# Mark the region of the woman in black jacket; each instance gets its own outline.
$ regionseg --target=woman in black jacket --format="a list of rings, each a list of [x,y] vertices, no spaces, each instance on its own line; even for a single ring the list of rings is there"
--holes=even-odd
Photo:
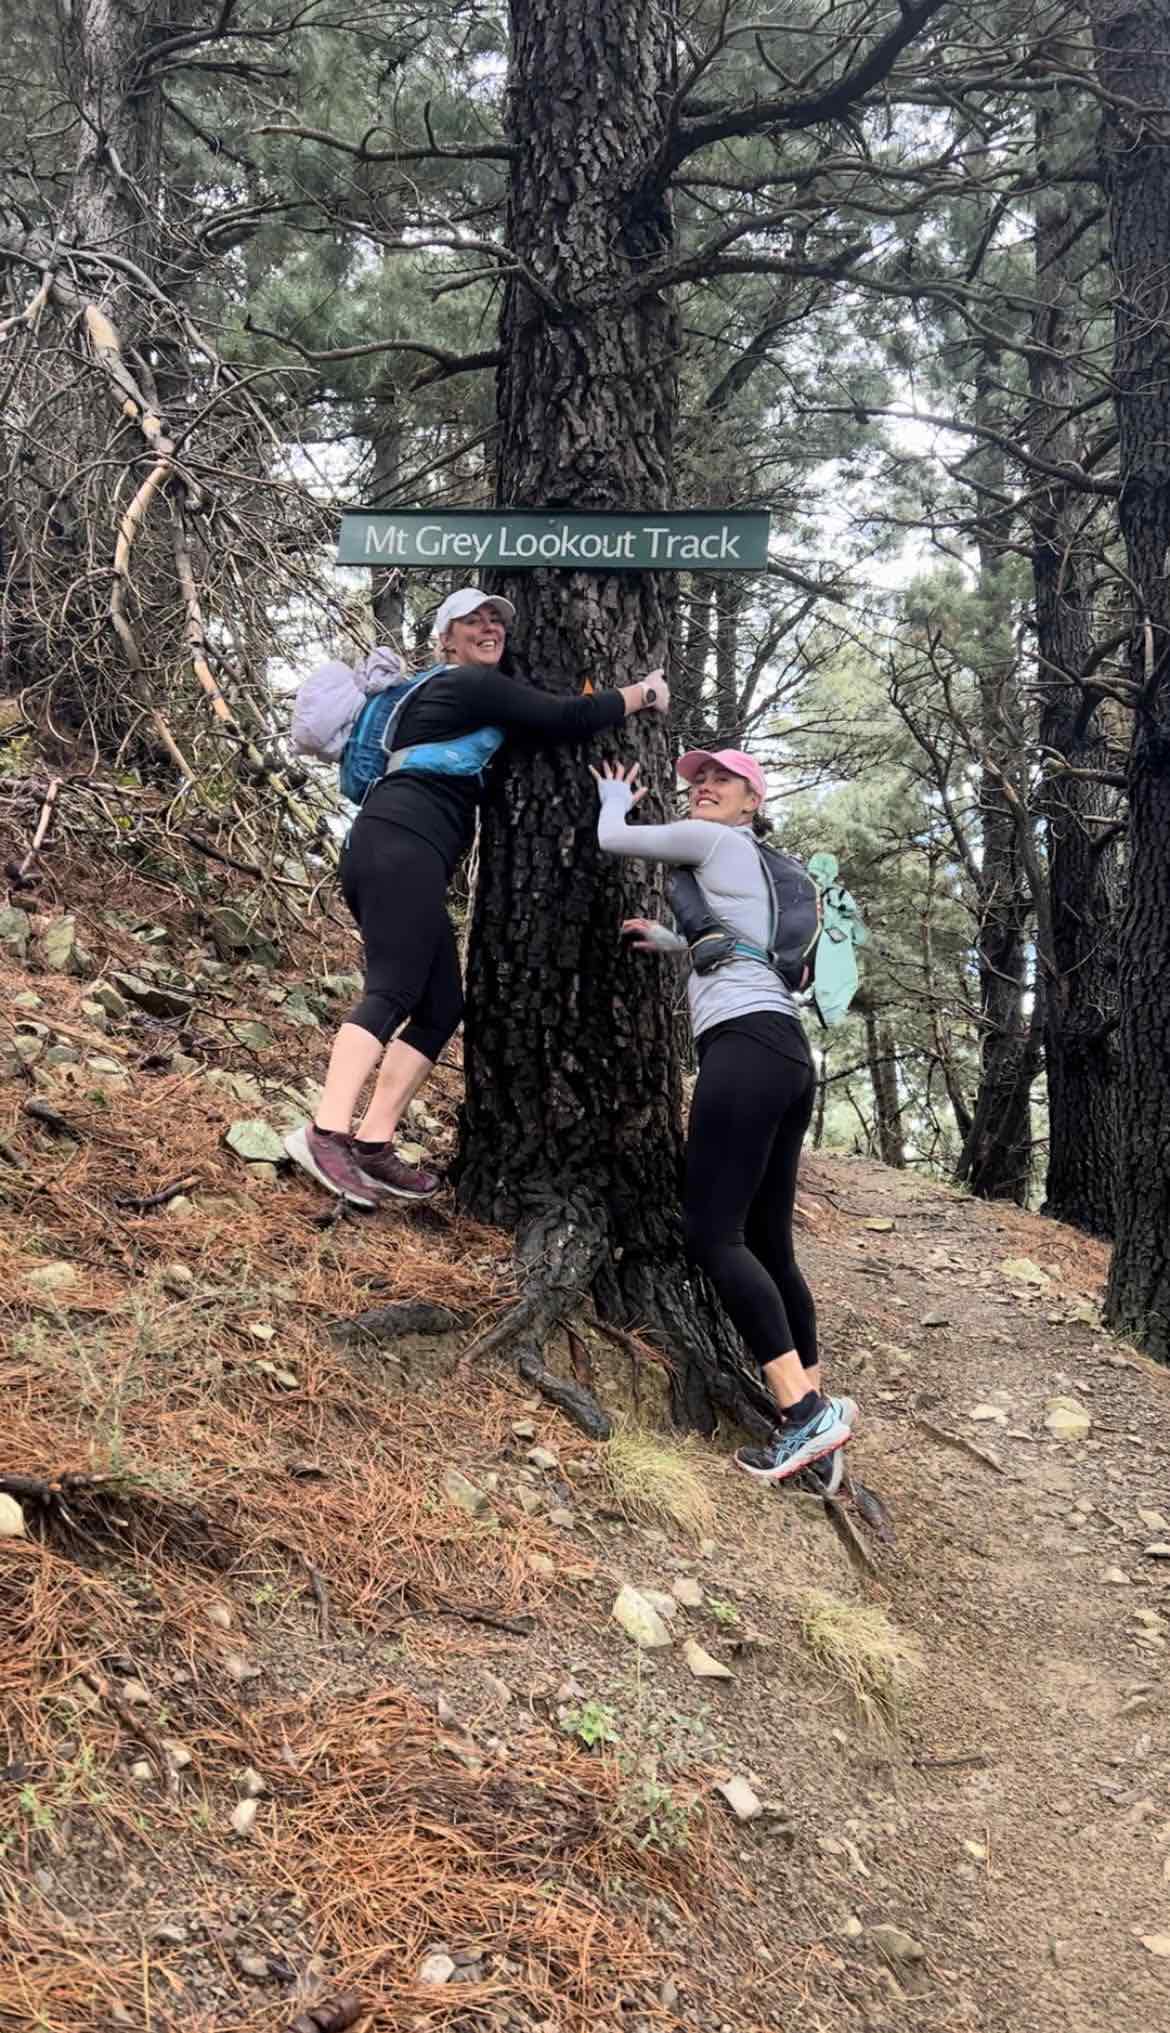
[[[479,776],[441,774],[407,765],[388,771],[367,795],[347,842],[341,870],[343,893],[362,934],[366,993],[337,1034],[317,1115],[285,1140],[290,1157],[322,1185],[358,1207],[373,1208],[383,1196],[428,1199],[441,1184],[435,1174],[409,1166],[392,1148],[399,1121],[462,1020],[463,998],[455,936],[446,908],[446,892],[457,863],[471,843],[483,783]],[[447,741],[486,727],[547,744],[581,741],[643,710],[667,712],[670,692],[659,671],[636,685],[568,698],[553,697],[498,670],[514,610],[511,603],[471,587],[450,595],[437,612],[434,634],[450,668],[426,680],[401,710],[392,731],[391,752]],[[355,1135],[351,1124],[359,1095],[377,1066],[377,1085]]]

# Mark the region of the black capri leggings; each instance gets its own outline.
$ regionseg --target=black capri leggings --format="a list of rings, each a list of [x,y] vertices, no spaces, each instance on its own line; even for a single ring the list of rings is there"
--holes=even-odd
[[[351,831],[340,870],[344,898],[361,931],[365,958],[365,994],[348,1019],[385,1044],[409,1016],[401,1038],[429,1059],[437,1060],[463,1018],[463,994],[454,932],[446,909],[447,869],[442,855],[421,837],[374,815],[361,815]]]
[[[812,1114],[816,1072],[798,1020],[769,1012],[732,1019],[703,1034],[698,1041],[700,1071],[691,1107],[686,1158],[685,1217],[687,1246],[692,1257],[709,1275],[732,1322],[761,1366],[795,1347],[806,1369],[818,1362],[814,1301],[795,1260],[792,1225],[800,1149]]]

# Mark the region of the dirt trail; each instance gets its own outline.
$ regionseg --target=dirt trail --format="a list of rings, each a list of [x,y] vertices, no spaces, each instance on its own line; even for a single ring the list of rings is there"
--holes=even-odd
[[[977,1755],[981,1762],[901,1775],[899,1795],[911,1818],[899,1842],[879,1847],[881,1873],[899,1888],[910,1928],[918,1920],[936,1987],[907,2010],[912,2024],[993,2028],[1141,2028],[1164,2021],[1170,1999],[1170,1966],[1139,1943],[1170,1929],[1170,1740],[1165,1651],[1170,1629],[1170,1565],[1144,1551],[1170,1536],[1156,1521],[1170,1502],[1170,1375],[1121,1351],[1079,1316],[1103,1276],[1104,1252],[1054,1224],[956,1198],[856,1164],[817,1168],[830,1185],[835,1235],[806,1252],[823,1291],[836,1264],[858,1259],[840,1306],[827,1309],[844,1368],[860,1319],[876,1347],[853,1377],[869,1416],[856,1451],[899,1515],[900,1559],[886,1580],[892,1613],[921,1635],[930,1663],[907,1736],[924,1759]],[[1063,1445],[1044,1431],[1045,1406],[1062,1395],[1078,1400],[1093,1420],[1088,1438]],[[995,1454],[1003,1474],[936,1441],[924,1421]],[[838,1891],[866,1908],[874,1889],[846,1870]],[[895,1217],[890,1235],[864,1231],[866,1217]]]
[[[233,1117],[272,1113],[290,1066],[311,1077],[325,1036],[282,1017],[276,978],[253,1008],[246,1052],[223,1031],[218,1083],[160,1049],[133,1083],[120,1071],[131,1029],[110,1035],[112,1073],[60,1060],[0,1080],[5,1436],[0,1470],[32,1477],[101,1472],[111,1481],[28,1513],[32,1537],[0,1542],[0,1873],[9,1945],[0,1952],[0,2029],[278,2033],[309,2007],[357,1991],[372,2027],[547,2033],[914,2028],[1145,2032],[1170,2010],[1170,1941],[1170,1563],[1145,1549],[1170,1540],[1170,1376],[1120,1349],[1093,1324],[1104,1253],[1068,1230],[850,1159],[816,1158],[804,1171],[802,1253],[817,1293],[830,1372],[863,1406],[853,1465],[890,1505],[898,1540],[859,1572],[813,1500],[757,1489],[730,1468],[725,1440],[682,1456],[702,1503],[690,1526],[649,1522],[618,1493],[604,1457],[501,1370],[459,1379],[460,1336],[344,1348],[330,1324],[365,1305],[418,1297],[489,1320],[511,1291],[506,1242],[433,1209],[325,1229],[311,1188],[238,1163],[221,1145]],[[805,1643],[808,1590],[820,1587],[854,1610],[877,1604],[921,1649],[923,1666],[892,1735],[869,1728]],[[641,1653],[610,1619],[616,1590],[688,1584],[665,1649]],[[185,1173],[198,1179],[185,1209],[119,1210],[115,1198]],[[1092,1423],[1081,1440],[1057,1440],[1043,1422],[1054,1397],[1080,1404]],[[740,1825],[713,1788],[746,1777],[765,1811]],[[683,1659],[688,1636],[731,1669],[731,1680],[695,1680]],[[599,1385],[630,1390],[626,1356],[591,1342]],[[50,1100],[78,1129],[73,1141],[27,1115],[29,1097]],[[58,977],[45,1000],[68,1023],[85,987]],[[450,1137],[454,1090],[437,1103],[432,1145]],[[646,1411],[662,1402],[659,1374],[637,1376]],[[12,975],[10,997],[47,979]]]

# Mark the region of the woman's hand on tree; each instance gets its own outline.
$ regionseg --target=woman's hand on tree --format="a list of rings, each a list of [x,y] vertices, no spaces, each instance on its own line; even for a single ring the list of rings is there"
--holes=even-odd
[[[633,939],[635,950],[670,956],[677,958],[690,953],[687,940],[658,921],[642,918],[632,918],[623,922],[621,929],[622,935]]]
[[[650,711],[663,715],[669,713],[670,701],[670,689],[660,669],[648,674],[646,678],[633,685],[619,688],[627,717],[645,711]]]
[[[622,784],[630,793],[630,810],[647,795],[648,786],[635,787],[639,772],[639,766],[636,762],[627,769],[620,764],[605,762],[599,770],[590,764],[590,771],[599,785],[599,795],[604,801],[606,784]]]
[[[666,930],[666,925],[660,925],[651,917],[628,917],[622,926],[622,938],[627,939],[634,939],[634,952],[639,953],[660,953],[662,946],[654,934]]]

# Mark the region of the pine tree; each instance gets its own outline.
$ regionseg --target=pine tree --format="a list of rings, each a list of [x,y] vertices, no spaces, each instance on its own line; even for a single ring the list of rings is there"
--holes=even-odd
[[[1116,1234],[1106,1304],[1108,1322],[1165,1361],[1170,1360],[1170,1018],[1170,582],[1165,571],[1170,538],[1170,337],[1165,318],[1165,281],[1170,263],[1170,151],[1162,127],[1170,100],[1170,49],[1162,0],[1094,0],[1092,16],[1098,78],[1106,100],[1099,141],[1114,282],[1113,381],[1119,439],[1120,519],[1136,610],[1128,670],[1137,717],[1129,760],[1128,899],[1119,934],[1120,1068],[1117,1120]]]

